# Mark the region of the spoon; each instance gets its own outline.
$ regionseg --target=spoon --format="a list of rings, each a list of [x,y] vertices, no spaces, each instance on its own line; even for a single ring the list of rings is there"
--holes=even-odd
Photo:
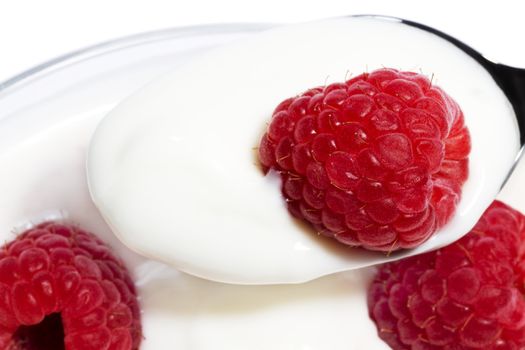
[[[274,28],[229,45],[196,56],[193,61],[156,80],[124,101],[101,122],[91,141],[87,166],[89,187],[93,200],[116,235],[131,249],[145,256],[162,261],[190,274],[216,281],[240,284],[266,284],[299,283],[337,272],[360,268],[399,259],[442,247],[456,240],[469,231],[498,193],[512,171],[524,143],[525,93],[525,74],[522,70],[491,62],[471,48],[444,33],[420,24],[395,18],[375,16],[355,16]],[[342,81],[349,71],[355,75],[384,66],[406,70],[421,70],[430,77],[460,104],[471,133],[470,175],[462,190],[462,197],[452,220],[421,246],[388,255],[350,248],[318,236],[308,228],[290,217],[282,200],[277,176],[263,176],[256,164],[253,148],[257,145],[273,109],[283,99],[331,80]]]

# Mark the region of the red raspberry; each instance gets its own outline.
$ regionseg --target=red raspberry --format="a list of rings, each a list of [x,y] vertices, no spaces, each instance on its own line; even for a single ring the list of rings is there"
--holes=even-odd
[[[20,234],[17,239],[5,245],[0,251],[0,349],[19,350],[25,349],[80,350],[137,350],[142,338],[139,308],[134,285],[123,263],[113,255],[110,249],[97,237],[77,227],[48,221]]]
[[[521,243],[525,236],[525,216],[500,202],[496,201],[489,208],[471,232],[455,243],[439,250],[381,266],[368,292],[369,312],[377,327],[379,336],[395,350],[409,349],[414,350],[424,349],[467,350],[475,349],[498,350],[512,350],[525,349],[525,305],[524,296],[525,246]]]
[[[281,174],[283,194],[293,215],[310,223],[322,234],[336,239],[342,243],[374,250],[387,251],[418,246],[449,220],[454,212],[461,195],[461,187],[468,177],[468,155],[470,151],[470,139],[460,107],[443,91],[434,85],[424,76],[411,72],[402,72],[392,69],[381,69],[370,73],[365,73],[345,82],[311,89],[296,97],[285,100],[275,109],[271,122],[260,143],[259,158],[266,171],[272,168]]]

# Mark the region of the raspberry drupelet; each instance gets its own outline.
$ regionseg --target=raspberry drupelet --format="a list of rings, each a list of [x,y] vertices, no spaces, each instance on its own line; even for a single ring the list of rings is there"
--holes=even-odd
[[[351,246],[360,246],[370,250],[387,251],[416,247],[425,241],[451,218],[460,199],[462,186],[468,176],[468,156],[470,152],[470,138],[461,109],[455,101],[423,75],[391,69],[382,69],[369,73],[365,73],[345,82],[311,89],[296,97],[285,100],[276,107],[267,130],[260,141],[259,158],[265,170],[276,170],[282,178],[282,191],[291,214],[311,224],[319,233]]]
[[[495,350],[514,350],[525,349],[525,309],[524,292],[525,262],[524,258],[525,218],[522,214],[500,202],[496,201],[487,210],[472,231],[455,243],[439,250],[380,266],[375,278],[368,291],[368,306],[370,315],[376,324],[379,336],[394,350],[470,350],[476,349]]]
[[[139,306],[134,285],[125,266],[99,238],[75,226],[56,222],[46,222],[24,232],[0,249],[0,349],[13,350],[62,350],[135,350],[139,348],[142,336]]]

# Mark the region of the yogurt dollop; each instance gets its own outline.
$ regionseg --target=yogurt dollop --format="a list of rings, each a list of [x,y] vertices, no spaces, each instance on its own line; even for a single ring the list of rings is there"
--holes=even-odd
[[[193,275],[222,282],[249,284],[299,283],[338,271],[358,268],[427,251],[447,244],[469,231],[498,192],[519,150],[518,134],[512,107],[490,76],[479,64],[452,44],[428,32],[394,21],[366,18],[342,18],[274,29],[205,54],[142,89],[110,113],[99,126],[92,140],[88,160],[88,178],[92,197],[108,223],[123,242],[132,249],[146,256],[163,261]],[[274,107],[284,98],[329,81],[342,81],[346,76],[382,66],[422,72],[434,76],[434,81],[455,99],[463,110],[472,138],[469,179],[463,189],[463,196],[454,218],[431,239],[416,249],[389,256],[348,249],[320,237],[292,219],[284,206],[276,177],[264,177],[258,167],[254,150]]]

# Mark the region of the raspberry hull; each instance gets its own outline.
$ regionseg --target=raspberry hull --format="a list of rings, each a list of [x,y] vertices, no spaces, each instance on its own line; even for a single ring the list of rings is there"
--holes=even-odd
[[[368,292],[369,313],[377,326],[379,336],[395,350],[437,349],[456,350],[466,349],[509,350],[525,349],[525,344],[524,259],[525,248],[521,242],[525,237],[525,216],[500,202],[495,201],[471,232],[455,243],[437,251],[381,266]]]
[[[52,222],[47,222],[25,232],[0,250],[0,349],[31,349],[36,345],[38,349],[95,350],[137,350],[142,338],[139,307],[134,285],[123,263],[113,255],[108,247],[94,235],[73,226]]]
[[[461,109],[444,91],[434,85],[424,76],[410,72],[402,72],[391,69],[381,69],[370,73],[366,73],[347,81],[309,90],[296,97],[285,100],[275,109],[269,126],[260,143],[259,158],[266,171],[272,169],[280,173],[282,180],[282,192],[293,215],[310,223],[320,233],[352,246],[360,246],[372,250],[387,251],[418,246],[449,220],[454,212],[461,195],[461,187],[468,177],[468,157],[470,150],[470,138]]]

